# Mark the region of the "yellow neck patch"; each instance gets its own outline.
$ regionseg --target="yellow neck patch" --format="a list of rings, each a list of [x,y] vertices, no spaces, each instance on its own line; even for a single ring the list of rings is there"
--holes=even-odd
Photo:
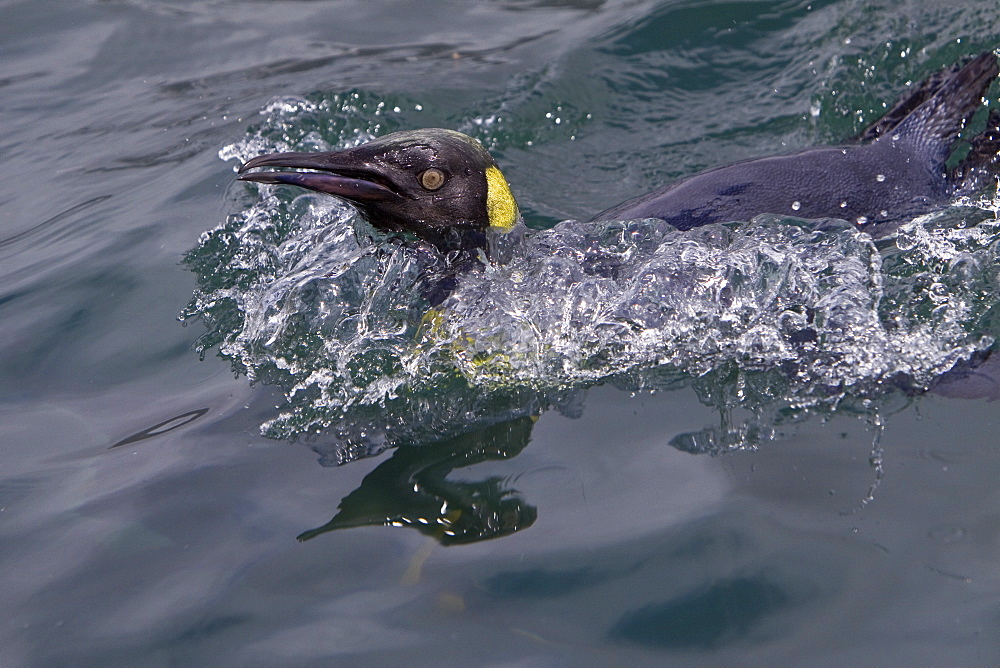
[[[486,205],[490,227],[507,231],[514,227],[518,217],[518,210],[516,202],[504,177],[499,169],[493,165],[486,169],[487,191],[487,200]]]

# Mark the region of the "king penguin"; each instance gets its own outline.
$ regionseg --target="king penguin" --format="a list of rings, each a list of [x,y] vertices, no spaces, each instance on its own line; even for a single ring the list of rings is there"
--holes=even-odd
[[[915,87],[884,116],[844,145],[814,148],[793,154],[748,160],[698,173],[603,211],[593,221],[659,218],[683,231],[710,223],[744,220],[766,213],[808,218],[842,218],[877,236],[904,221],[939,208],[961,195],[972,195],[996,183],[1000,153],[1000,112],[991,109],[984,130],[969,141],[969,152],[953,169],[946,164],[959,145],[959,133],[982,105],[987,88],[1000,72],[995,54],[988,52],[936,73]],[[468,251],[486,250],[487,231],[509,231],[521,219],[510,187],[490,153],[476,139],[448,129],[425,129],[393,133],[357,147],[326,153],[276,153],[253,158],[239,168],[239,179],[269,184],[289,184],[342,198],[357,208],[361,216],[377,229],[414,235],[453,257],[468,257]],[[266,167],[300,171],[251,171]]]

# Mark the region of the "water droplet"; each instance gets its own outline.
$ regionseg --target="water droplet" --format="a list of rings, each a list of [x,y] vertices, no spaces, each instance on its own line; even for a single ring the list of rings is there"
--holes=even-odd
[[[801,206],[801,204],[799,201],[795,201],[791,204],[791,208],[796,211],[800,210]]]
[[[877,175],[876,176],[876,181],[880,182],[884,182],[886,178],[884,174],[879,174]]]
[[[847,207],[847,203],[846,201],[842,201],[840,205],[841,208],[845,208]]]
[[[859,225],[864,225],[868,223],[868,218],[865,216],[861,216],[857,218],[856,223]]]

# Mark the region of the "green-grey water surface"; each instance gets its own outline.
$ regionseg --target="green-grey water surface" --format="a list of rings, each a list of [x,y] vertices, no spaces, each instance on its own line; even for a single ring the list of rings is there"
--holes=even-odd
[[[688,354],[663,377],[630,367],[577,380],[595,365],[539,367],[540,388],[484,354],[462,368],[519,380],[515,388],[418,381],[409,401],[372,404],[340,423],[319,407],[300,422],[280,422],[290,409],[266,339],[196,352],[215,333],[244,331],[242,321],[177,320],[197,295],[213,295],[219,239],[262,257],[289,239],[227,235],[227,225],[344,216],[330,205],[233,183],[233,158],[291,143],[300,148],[341,144],[399,129],[440,125],[469,132],[491,147],[533,229],[579,219],[680,176],[722,163],[843,140],[874,120],[909,84],[967,55],[1000,46],[1000,8],[988,1],[828,2],[223,2],[0,2],[0,175],[0,574],[0,658],[4,664],[640,664],[644,663],[991,664],[999,660],[997,408],[984,398],[906,395],[865,376],[833,409],[800,390],[767,386],[734,359]],[[997,274],[987,263],[982,284],[947,284],[968,315],[955,348],[996,333]],[[847,257],[902,256],[915,244],[931,269],[957,266],[917,227],[898,251],[831,233]],[[936,323],[940,310],[920,310],[920,291],[890,259],[884,266],[887,307],[916,304],[905,316]],[[268,284],[263,258],[229,283],[252,309]],[[260,435],[274,421],[296,427],[329,426],[332,431],[290,442]],[[282,359],[313,363],[309,373],[336,368],[308,348],[282,349]],[[944,222],[961,225],[974,214],[958,209]],[[307,328],[302,341],[331,342]]]

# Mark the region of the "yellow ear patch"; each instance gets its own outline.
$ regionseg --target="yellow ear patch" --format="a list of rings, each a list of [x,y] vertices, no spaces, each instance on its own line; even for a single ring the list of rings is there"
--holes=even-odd
[[[486,205],[490,227],[496,228],[506,231],[511,229],[517,221],[518,215],[517,205],[505,178],[497,167],[491,166],[486,169],[487,191],[487,200]]]

